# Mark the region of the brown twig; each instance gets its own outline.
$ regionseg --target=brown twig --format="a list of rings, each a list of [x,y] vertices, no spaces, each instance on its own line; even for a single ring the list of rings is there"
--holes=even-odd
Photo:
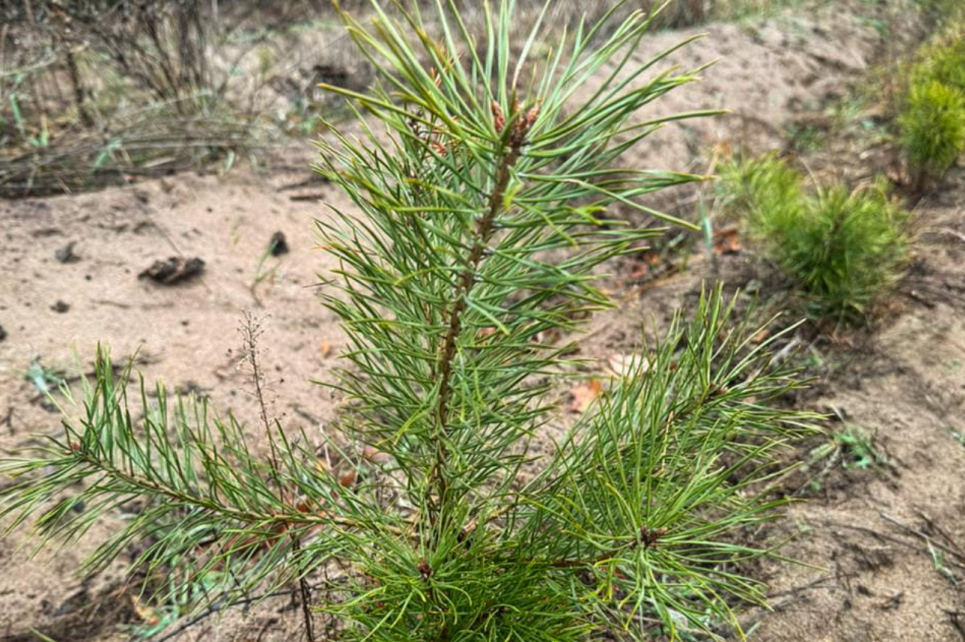
[[[948,532],[939,525],[930,517],[921,510],[916,510],[916,512],[921,519],[926,523],[929,528],[935,531],[944,539],[947,544],[965,555],[965,552]]]
[[[265,434],[269,442],[272,474],[282,502],[289,504],[293,503],[286,487],[282,484],[277,450],[272,429],[272,422],[269,417],[265,392],[265,379],[259,365],[258,354],[258,342],[262,332],[261,321],[255,318],[250,311],[246,311],[241,329],[244,346],[244,359],[251,368],[255,393]],[[310,607],[311,593],[305,577],[300,577],[298,581],[302,613],[306,629],[306,641],[315,642],[313,623]],[[301,541],[297,534],[292,533],[291,537],[293,553],[297,556],[301,548]],[[275,419],[276,428],[279,424]]]
[[[306,639],[310,642],[315,642],[314,628],[314,624],[310,608],[311,598],[311,589],[305,577],[300,577],[298,581],[301,607],[306,630]],[[292,537],[294,554],[297,555],[301,549],[300,541],[294,534]]]
[[[269,418],[265,393],[265,379],[260,367],[258,359],[258,342],[262,332],[261,321],[255,318],[251,311],[246,311],[240,330],[243,338],[243,360],[250,366],[255,395],[259,408],[260,417],[270,449],[270,462],[274,481],[278,487],[284,501],[286,492],[280,480],[280,467],[271,422]]]

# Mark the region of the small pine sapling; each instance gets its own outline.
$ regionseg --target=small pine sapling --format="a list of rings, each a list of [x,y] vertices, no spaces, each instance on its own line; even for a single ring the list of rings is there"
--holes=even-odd
[[[38,452],[0,464],[15,480],[0,491],[8,527],[35,522],[43,542],[78,537],[115,508],[136,500],[143,509],[94,553],[86,568],[97,571],[137,541],[146,543],[134,566],[204,584],[221,606],[289,582],[321,579],[328,599],[309,605],[336,618],[338,639],[378,642],[566,641],[684,635],[735,623],[734,603],[764,601],[764,586],[742,574],[742,563],[770,552],[752,547],[749,533],[783,501],[770,487],[784,470],[777,455],[782,445],[810,427],[810,415],[773,407],[769,402],[800,385],[795,374],[773,363],[759,329],[735,322],[718,289],[703,297],[692,322],[677,320],[555,445],[540,432],[555,416],[553,386],[564,376],[567,348],[545,338],[577,327],[585,312],[610,305],[595,283],[594,268],[661,233],[659,228],[637,229],[618,214],[637,211],[670,224],[686,224],[647,207],[643,196],[703,177],[619,166],[618,158],[664,123],[707,113],[630,120],[642,108],[695,76],[656,69],[674,48],[642,64],[633,56],[650,23],[641,12],[614,22],[619,3],[602,20],[563,34],[554,50],[539,47],[540,21],[518,48],[513,39],[514,2],[503,0],[476,34],[452,3],[439,2],[431,25],[416,9],[387,12],[375,1],[370,24],[345,16],[348,31],[379,74],[371,94],[332,87],[366,114],[346,131],[332,130],[322,145],[321,170],[354,204],[319,222],[323,245],[340,261],[325,299],[348,333],[347,364],[335,385],[348,402],[333,435],[322,435],[334,463],[321,466],[312,441],[262,417],[269,444],[263,458],[233,415],[217,416],[201,401],[171,399],[160,386],[151,398],[141,384],[136,413],[128,411],[129,370],[117,375],[108,356],[101,354],[80,414]]]
[[[910,169],[914,176],[917,189],[921,190],[940,177],[952,166],[965,150],[965,31],[961,22],[956,21],[949,24],[933,41],[920,49],[917,61],[911,68],[898,119],[900,138]]]
[[[910,73],[912,84],[923,84],[933,80],[965,94],[965,21],[955,21],[941,30],[934,40],[923,47],[918,54],[919,60]]]
[[[914,84],[910,89],[906,104],[899,118],[901,141],[906,151],[908,161],[920,188],[929,182],[939,178],[955,163],[965,149],[965,94],[936,80],[930,80]]]
[[[769,155],[760,158],[730,162],[723,167],[721,187],[728,208],[744,218],[752,237],[760,244],[764,254],[794,280],[806,297],[808,310],[813,317],[838,323],[863,321],[872,309],[897,283],[907,262],[910,244],[908,213],[892,200],[882,182],[854,192],[840,183],[807,189],[802,174],[782,159]]]

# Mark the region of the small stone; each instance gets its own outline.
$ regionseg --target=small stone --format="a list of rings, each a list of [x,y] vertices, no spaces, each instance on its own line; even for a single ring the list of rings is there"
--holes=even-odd
[[[81,258],[73,251],[76,244],[76,241],[71,241],[55,252],[55,257],[58,262],[65,264],[78,262]]]
[[[62,314],[68,312],[71,306],[62,300],[58,300],[52,307],[51,305],[51,310]]]
[[[269,247],[270,255],[277,257],[289,253],[290,249],[285,236],[283,232],[277,231],[272,236],[270,240]]]

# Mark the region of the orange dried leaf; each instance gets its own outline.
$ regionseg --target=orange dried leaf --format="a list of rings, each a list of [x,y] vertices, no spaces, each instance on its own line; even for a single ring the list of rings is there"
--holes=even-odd
[[[156,625],[160,620],[155,610],[151,607],[143,604],[137,595],[131,595],[131,600],[133,609],[139,618],[147,625]]]
[[[571,389],[570,394],[572,398],[568,408],[570,412],[578,413],[582,413],[586,411],[597,397],[602,393],[603,389],[602,382],[598,379],[591,379]]]
[[[735,227],[730,227],[714,232],[714,251],[719,254],[733,254],[741,252],[743,248],[740,242],[738,229]]]
[[[362,456],[366,460],[377,463],[384,462],[388,459],[388,455],[375,447],[367,444],[363,449]]]

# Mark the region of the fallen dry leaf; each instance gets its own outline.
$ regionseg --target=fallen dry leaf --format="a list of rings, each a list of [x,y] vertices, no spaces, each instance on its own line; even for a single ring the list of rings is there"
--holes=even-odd
[[[758,332],[752,339],[752,343],[757,344],[763,343],[770,335],[770,330],[765,328]]]
[[[354,484],[357,478],[357,473],[353,470],[349,470],[340,477],[339,482],[342,487],[348,487]]]
[[[714,251],[719,254],[733,254],[741,252],[743,248],[740,242],[738,228],[732,226],[714,232]]]
[[[581,413],[585,412],[597,397],[602,393],[603,389],[602,382],[598,379],[591,379],[571,389],[570,392],[572,399],[568,407],[569,411],[575,413]]]
[[[143,622],[148,625],[156,625],[160,620],[155,611],[152,607],[143,604],[137,595],[131,595],[131,600],[134,611]]]
[[[388,455],[375,447],[367,444],[363,449],[362,456],[366,460],[377,463],[381,463],[388,460]]]

